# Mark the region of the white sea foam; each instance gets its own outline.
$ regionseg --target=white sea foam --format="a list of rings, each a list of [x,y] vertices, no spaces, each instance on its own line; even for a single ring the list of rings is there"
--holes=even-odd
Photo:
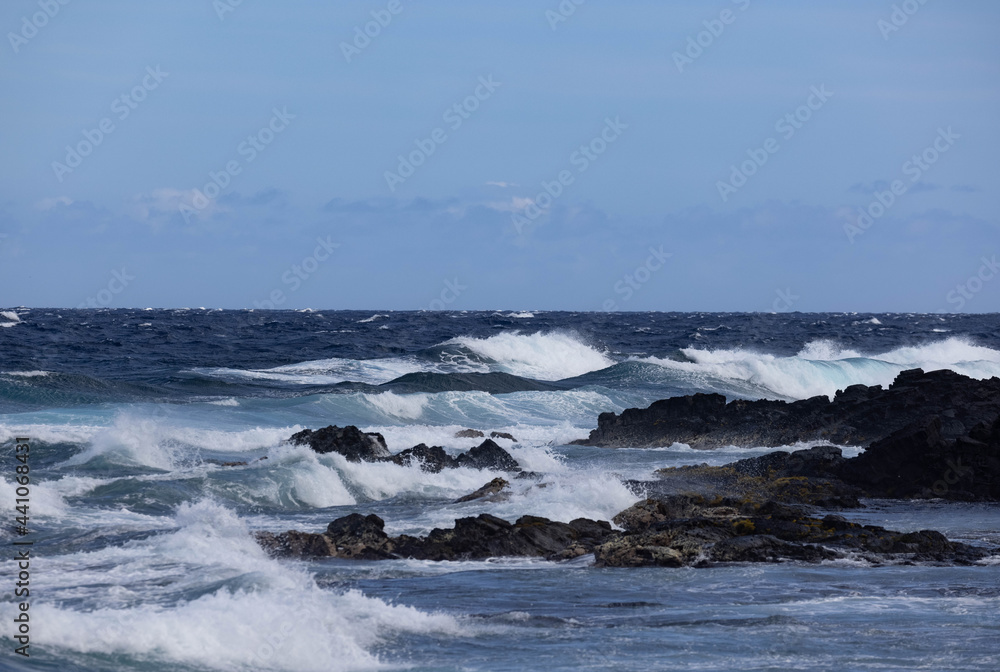
[[[341,670],[384,667],[369,650],[381,641],[399,632],[461,634],[464,626],[450,616],[426,613],[409,607],[392,605],[355,591],[333,592],[320,588],[303,566],[272,560],[253,542],[244,523],[232,512],[208,500],[180,507],[174,519],[178,531],[95,552],[39,560],[39,574],[48,577],[46,591],[32,605],[32,612],[45,627],[33,632],[32,642],[50,651],[67,650],[83,654],[128,656],[137,664],[145,661],[190,665],[225,670]],[[61,595],[82,594],[99,608],[55,606]],[[90,597],[79,586],[115,584]],[[206,594],[199,594],[206,581],[231,582]],[[9,603],[0,605],[4,621],[14,614]],[[197,597],[182,597],[192,587]]]
[[[243,453],[276,446],[301,428],[300,426],[263,428],[259,427],[238,431],[209,430],[199,427],[181,426],[156,418],[152,418],[128,412],[119,412],[110,426],[101,428],[88,437],[89,445],[81,452],[73,456],[66,462],[67,466],[83,465],[97,458],[103,458],[118,464],[147,467],[169,471],[185,460],[196,458],[201,450],[231,453]]]
[[[13,376],[30,378],[35,377],[45,377],[51,375],[51,372],[42,370],[32,370],[30,371],[8,371],[0,372],[6,375]]]
[[[866,355],[825,340],[809,342],[796,356],[783,357],[739,349],[708,350],[693,348],[682,350],[691,362],[680,362],[652,357],[639,360],[659,365],[701,380],[706,386],[725,381],[746,382],[771,391],[776,396],[797,399],[820,395],[832,396],[839,390],[854,384],[889,386],[901,370],[921,368],[927,371],[950,369],[974,378],[1000,376],[1000,351],[975,345],[965,339],[950,338],[944,341],[918,346],[897,348],[889,352]]]
[[[506,332],[486,338],[459,337],[447,342],[461,345],[476,353],[495,362],[500,371],[540,380],[561,380],[609,367],[614,363],[608,356],[582,341],[574,334],[558,332],[526,334],[515,332]]]
[[[0,327],[12,327],[21,322],[21,320],[17,313],[13,311],[0,311]]]

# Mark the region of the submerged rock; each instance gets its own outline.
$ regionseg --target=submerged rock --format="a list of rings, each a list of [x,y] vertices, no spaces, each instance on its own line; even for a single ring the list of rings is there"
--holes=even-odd
[[[486,436],[482,431],[473,429],[466,429],[458,431],[454,434],[455,438],[482,438]]]
[[[484,486],[469,494],[455,500],[455,503],[461,503],[489,497],[495,499],[495,496],[498,495],[509,487],[509,482],[502,478],[495,478]]]

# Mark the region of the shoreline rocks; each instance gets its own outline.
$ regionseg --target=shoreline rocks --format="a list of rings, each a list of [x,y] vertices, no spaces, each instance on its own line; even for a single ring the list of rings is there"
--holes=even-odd
[[[534,557],[557,561],[567,560],[593,553],[595,567],[706,567],[729,562],[825,561],[853,556],[878,565],[887,562],[968,565],[1000,553],[1000,549],[987,550],[951,541],[935,530],[902,533],[875,526],[852,523],[837,515],[811,517],[804,508],[773,501],[758,502],[730,498],[681,495],[640,501],[613,518],[625,531],[613,530],[608,522],[580,518],[564,523],[526,514],[513,523],[488,514],[457,519],[453,528],[434,528],[426,537],[387,536],[381,517],[356,513],[332,521],[324,532],[257,532],[257,542],[273,556],[305,559],[326,557],[365,560],[408,559],[443,561],[476,560],[505,557]]]
[[[976,380],[948,370],[928,372],[915,369],[901,372],[889,387],[854,385],[838,392],[832,401],[824,396],[792,402],[767,400],[726,402],[726,398],[718,394],[697,394],[656,401],[646,409],[628,408],[620,414],[602,412],[598,419],[598,426],[587,439],[579,440],[574,444],[607,447],[651,447],[685,443],[694,448],[709,449],[728,445],[745,446],[783,446],[801,442],[824,441],[841,445],[867,446],[930,416],[941,418],[940,436],[945,440],[954,440],[967,435],[981,423],[991,424],[1000,414],[1000,378]]]

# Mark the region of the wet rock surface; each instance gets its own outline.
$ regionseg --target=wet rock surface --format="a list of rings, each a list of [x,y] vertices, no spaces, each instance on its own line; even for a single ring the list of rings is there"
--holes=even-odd
[[[668,446],[678,442],[705,449],[729,445],[744,446],[782,446],[801,442],[826,441],[837,444],[867,446],[930,416],[941,418],[940,436],[947,441],[968,435],[980,423],[992,424],[1000,414],[1000,379],[976,380],[948,370],[928,372],[915,369],[902,372],[889,387],[856,385],[837,392],[832,401],[823,396],[792,402],[765,400],[752,401],[736,400],[726,403],[726,398],[718,394],[696,394],[657,401],[645,409],[628,408],[620,414],[602,413],[598,419],[598,428],[578,444],[609,447],[643,447]]]
[[[614,522],[625,530],[615,531],[608,522],[580,518],[567,523],[526,515],[512,523],[489,514],[457,519],[453,528],[432,530],[426,537],[387,536],[381,517],[354,513],[331,522],[324,533],[287,532],[279,534],[259,532],[256,539],[271,555],[304,558],[330,557],[370,560],[407,558],[438,561],[472,560],[502,557],[538,557],[553,560],[566,560],[592,553],[597,567],[703,567],[722,562],[824,561],[851,556],[877,564],[898,563],[972,564],[998,552],[950,541],[937,531],[897,532],[875,526],[852,523],[837,515],[814,517],[805,508],[772,501],[759,502],[731,498],[682,495],[641,501],[615,516]]]
[[[521,468],[513,457],[491,439],[487,439],[464,453],[452,457],[441,447],[421,444],[394,454],[390,453],[381,434],[363,432],[353,425],[342,428],[332,425],[318,430],[303,430],[290,437],[289,442],[298,445],[307,445],[319,454],[338,453],[353,462],[390,462],[401,465],[418,464],[423,470],[435,473],[447,468],[463,467],[520,473]],[[471,437],[484,436],[477,430],[464,430],[458,434]]]

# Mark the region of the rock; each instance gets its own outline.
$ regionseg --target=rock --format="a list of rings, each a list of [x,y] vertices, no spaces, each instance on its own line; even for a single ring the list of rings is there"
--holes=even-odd
[[[481,431],[473,429],[466,429],[458,431],[454,434],[455,438],[482,438],[486,435]]]
[[[490,439],[486,439],[483,443],[456,458],[455,465],[459,467],[514,472],[522,470],[517,462],[502,448]]]
[[[797,560],[814,563],[819,561],[838,558],[843,555],[819,546],[808,544],[801,545],[783,541],[770,535],[755,535],[726,539],[714,544],[709,553],[709,557],[716,562],[777,562],[781,560]]]
[[[869,446],[865,452],[839,466],[836,472],[842,480],[858,485],[870,496],[893,498],[932,497],[970,501],[1000,501],[1000,416],[991,423],[981,423],[972,428],[967,435],[949,441],[943,434],[944,418],[932,416],[914,423]]]
[[[369,461],[376,461],[391,457],[382,434],[361,432],[357,427],[350,425],[343,428],[332,425],[315,431],[307,429],[294,434],[289,440],[293,443],[299,445],[308,445],[316,452],[322,454],[334,452],[342,455],[352,462]]]
[[[759,503],[728,498],[680,497],[662,501],[646,499],[614,517],[628,527],[622,536],[609,539],[594,550],[596,565],[614,567],[705,565],[715,562],[771,562],[785,560],[816,562],[855,553],[874,561],[937,562],[952,564],[969,564],[989,556],[988,551],[949,540],[939,533],[931,531],[904,534],[879,527],[852,523],[839,516],[829,515],[821,519],[809,516],[804,509],[779,502]]]
[[[513,524],[489,514],[457,519],[453,528],[432,530],[426,537],[420,538],[403,535],[391,538],[384,534],[384,521],[373,515],[352,514],[331,522],[325,534],[312,534],[292,531],[277,535],[265,532],[256,534],[257,541],[272,554],[287,557],[336,557],[372,560],[394,558],[410,558],[430,560],[464,560],[497,557],[550,557],[554,559],[565,559],[591,552],[596,546],[615,534],[607,522],[577,519],[567,524],[533,516],[523,516]]]
[[[445,468],[453,468],[457,466],[454,459],[447,454],[441,446],[428,447],[424,444],[420,444],[414,447],[400,452],[390,458],[392,462],[402,465],[408,465],[417,462],[423,471],[436,473]]]
[[[506,439],[516,443],[517,442],[514,436],[509,433],[494,431],[490,432],[490,437],[495,439],[496,438]]]
[[[454,458],[448,455],[442,447],[420,444],[394,455],[390,453],[381,434],[363,432],[353,425],[342,428],[332,425],[318,430],[303,430],[290,437],[289,442],[299,445],[308,445],[318,453],[337,452],[353,462],[390,462],[401,465],[419,464],[422,470],[436,473],[446,468],[464,467],[513,472],[520,472],[521,468],[510,454],[490,439],[486,439],[483,443]],[[473,432],[478,430],[462,430]]]
[[[372,560],[394,557],[388,550],[389,538],[384,531],[384,521],[374,514],[366,516],[355,513],[335,520],[329,524],[325,535],[335,550],[336,557]]]
[[[559,561],[593,553],[597,567],[707,566],[717,562],[773,562],[787,560],[813,562],[853,555],[875,562],[972,564],[992,555],[989,551],[950,540],[933,530],[903,533],[851,522],[840,516],[811,517],[803,508],[773,501],[757,502],[728,498],[681,496],[666,500],[644,500],[614,517],[629,527],[625,532],[614,531],[608,522],[578,519],[566,524],[535,516],[523,516],[513,523],[488,514],[457,519],[453,528],[432,530],[426,537],[387,537],[381,517],[355,513],[332,521],[323,534],[290,531],[280,534],[256,533],[257,542],[273,555],[288,557],[335,557],[372,560],[400,558],[431,560],[469,560],[496,557],[541,557]]]
[[[509,487],[509,482],[503,479],[498,477],[488,483],[474,492],[457,499],[454,503],[461,503],[498,495],[503,491]]]
[[[832,401],[824,396],[793,402],[762,400],[755,401],[735,400],[727,404],[723,396],[716,394],[698,394],[656,401],[645,409],[627,409],[620,414],[602,413],[588,439],[574,443],[612,447],[655,447],[681,442],[697,448],[713,448],[726,445],[749,446],[778,446],[810,441],[826,441],[842,445],[868,446],[914,423],[935,415],[941,418],[941,438],[951,441],[967,435],[980,423],[991,425],[1000,414],[1000,378],[976,380],[948,370],[925,372],[915,369],[900,373],[890,387],[854,385],[838,392]]]

